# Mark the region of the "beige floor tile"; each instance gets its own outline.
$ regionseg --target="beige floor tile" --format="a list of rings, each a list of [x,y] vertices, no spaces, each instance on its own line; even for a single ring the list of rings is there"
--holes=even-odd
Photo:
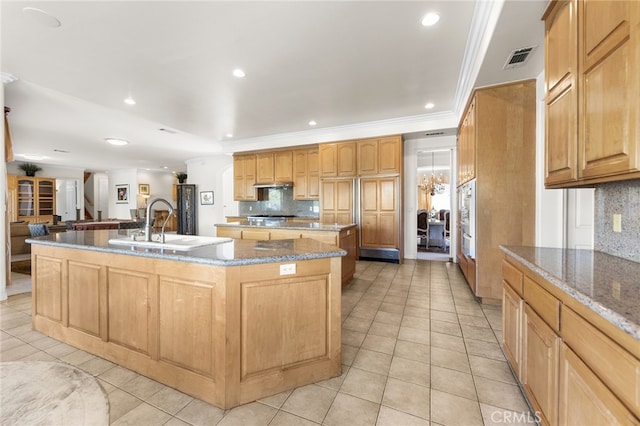
[[[317,385],[325,387],[331,389],[335,390],[339,390],[347,375],[350,368],[349,366],[342,365],[342,370],[341,375],[336,377],[318,382],[316,382]]]
[[[462,332],[459,324],[450,322],[435,320],[431,320],[431,331],[432,331],[444,334],[448,334],[456,336],[462,337]]]
[[[469,373],[471,372],[467,355],[463,353],[440,348],[432,347],[431,350],[431,364],[460,371]]]
[[[118,389],[116,387],[109,383],[99,379],[100,378],[96,378],[98,382],[106,394],[111,392],[116,389]]]
[[[472,339],[467,338],[465,341],[466,347],[469,354],[497,360],[500,361],[506,361],[504,354],[498,343],[488,342]]]
[[[95,356],[89,353],[82,350],[78,350],[60,358],[63,361],[75,366],[78,366],[90,360],[95,358]]]
[[[380,409],[377,421],[376,426],[429,426],[429,421],[385,406],[381,406]]]
[[[191,426],[190,424],[179,419],[175,417],[172,417],[169,421],[164,424],[163,426]]]
[[[375,316],[375,321],[392,324],[396,325],[400,325],[402,318],[402,314],[400,313],[394,313],[378,311],[378,312]]]
[[[471,374],[432,365],[431,368],[431,388],[434,389],[463,397],[467,399],[477,400],[477,396],[473,377]]]
[[[456,312],[459,314],[470,315],[484,317],[484,313],[480,307],[478,303],[472,302],[466,303],[460,303],[456,304]]]
[[[458,316],[460,324],[470,325],[477,327],[490,328],[490,324],[485,318],[471,315],[459,314]]]
[[[400,357],[424,363],[430,363],[430,346],[412,342],[398,340],[395,348],[394,355],[396,357]]]
[[[194,400],[194,398],[190,396],[169,387],[165,387],[147,399],[147,402],[169,413],[174,415],[178,413]]]
[[[355,306],[349,315],[353,316],[366,319],[373,320],[377,313],[377,308],[359,306]]]
[[[52,347],[55,346],[61,342],[57,340],[49,337],[45,337],[41,339],[40,339],[30,342],[31,345],[41,350],[44,350]]]
[[[53,362],[58,361],[58,359],[47,353],[42,351],[39,351],[20,359],[22,360],[20,361],[40,361]]]
[[[277,409],[281,408],[281,407],[292,392],[294,390],[288,390],[283,392],[258,400],[260,403],[268,405]],[[320,384],[324,382],[319,382],[318,385],[322,385]]]
[[[123,388],[121,386],[131,380],[132,380],[138,376],[135,372],[119,366],[114,366],[114,367],[100,374],[99,378],[112,384],[117,387]]]
[[[418,329],[423,330],[430,330],[430,324],[431,320],[427,318],[411,317],[413,316],[404,315],[401,324],[401,326],[405,327]]]
[[[150,426],[161,425],[167,422],[171,417],[170,415],[146,403],[141,403],[141,404],[132,409],[112,423],[115,426]]]
[[[368,319],[366,319],[350,316],[342,323],[343,330],[349,330],[358,332],[362,333],[366,333],[368,331],[372,321]]]
[[[278,410],[272,407],[256,402],[246,404],[234,408],[226,412],[222,420],[216,426],[233,426],[256,425],[268,425],[275,416]]]
[[[388,378],[383,398],[382,405],[428,420],[430,409],[430,392],[429,388],[391,378]]]
[[[375,403],[342,393],[338,393],[322,424],[330,426],[342,426],[346,425],[355,426],[366,426],[375,424],[377,418],[380,405]]]
[[[540,423],[538,418],[529,411],[523,412],[515,412],[487,404],[481,403],[480,406],[485,426],[519,425],[535,425]]]
[[[46,335],[38,331],[33,330],[32,331],[30,326],[26,326],[29,328],[28,329],[25,333],[15,335],[19,337],[19,339],[27,343],[30,343],[37,340],[48,337]]]
[[[444,334],[436,332],[431,332],[431,346],[455,351],[465,353],[466,351],[464,338],[448,334]]]
[[[375,351],[385,353],[390,355],[393,354],[396,342],[396,338],[390,337],[386,337],[373,334],[368,334],[362,343],[361,348]]]
[[[466,339],[467,338],[484,341],[492,343],[497,343],[498,341],[495,335],[493,330],[489,328],[477,327],[463,324],[461,325],[462,329],[463,335]]]
[[[351,367],[353,367],[384,375],[388,374],[389,369],[392,357],[391,355],[365,349],[360,349]]]
[[[410,306],[406,306],[404,312],[404,316],[408,316],[425,319],[430,319],[430,310],[426,308],[422,308]]]
[[[351,345],[349,346],[359,347],[366,336],[366,333],[342,329],[342,345]]]
[[[498,361],[482,357],[478,357],[470,354],[469,359],[471,370],[473,375],[512,384],[516,384],[516,381],[506,361]]]
[[[439,423],[443,425],[460,426],[475,426],[473,425],[483,426],[483,420],[478,401],[470,400],[451,394],[432,389],[431,392],[431,415],[430,419],[432,422]]]
[[[359,349],[358,347],[343,344],[341,348],[341,356],[342,354],[341,360],[343,365],[345,365],[350,366],[355,358]]]
[[[153,395],[166,387],[166,386],[160,383],[141,375],[137,374],[134,378],[119,386],[122,389],[145,401]]]
[[[58,344],[50,347],[44,350],[44,351],[57,358],[60,358],[70,354],[70,353],[74,352],[78,349],[68,344],[62,343],[58,343]]]
[[[308,420],[283,411],[278,411],[276,415],[269,425],[270,426],[313,426],[319,424]]]
[[[328,411],[337,393],[336,391],[312,384],[295,389],[281,409],[290,413],[318,423],[322,422]]]
[[[392,304],[401,305],[404,309],[404,307],[407,297],[406,295],[402,296],[396,295],[392,295],[392,291],[389,291],[383,300],[383,303],[388,303]]]
[[[18,361],[28,356],[40,351],[38,349],[28,344],[21,344],[19,345],[7,350],[0,353],[0,361],[4,362],[9,361]]]
[[[397,338],[399,331],[399,325],[378,322],[374,321],[369,329],[368,333],[370,334],[387,337]]]
[[[456,314],[456,309],[454,304],[448,304],[438,303],[432,302],[430,307],[432,311],[439,311],[452,313]]]
[[[6,335],[10,337],[4,339],[0,344],[0,353],[14,348],[25,344],[25,342],[19,338],[8,335]],[[399,329],[398,325],[396,327]]]
[[[384,302],[380,305],[379,310],[380,312],[395,313],[397,313],[402,314],[404,310],[404,305],[395,304],[393,303]]]
[[[492,405],[516,412],[524,412],[528,411],[528,407],[522,394],[518,386],[502,382],[479,377],[474,377],[479,402]]]
[[[340,389],[340,392],[346,393],[351,395],[377,403],[381,402],[385,387],[387,376],[355,368],[351,368]]]
[[[143,401],[117,388],[107,394],[109,402],[109,414],[110,422],[114,422],[139,405],[143,403]]]
[[[406,306],[408,307],[412,307],[424,309],[429,309],[433,306],[432,302],[428,299],[419,299],[409,296],[407,300],[407,302]]]
[[[401,340],[428,345],[430,341],[429,330],[423,330],[406,327],[401,327],[398,336],[398,340]]]
[[[389,372],[389,376],[397,379],[425,386],[430,386],[430,365],[428,364],[399,357],[393,357]]]
[[[203,426],[216,425],[223,418],[224,412],[223,410],[205,402],[197,399],[192,399],[185,407],[176,414],[176,417],[195,426]]]

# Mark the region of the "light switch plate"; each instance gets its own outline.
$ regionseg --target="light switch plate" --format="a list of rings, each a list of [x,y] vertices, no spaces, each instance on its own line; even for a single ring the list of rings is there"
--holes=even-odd
[[[621,232],[621,214],[614,214],[613,217],[613,231],[616,232]]]
[[[296,264],[284,264],[280,265],[280,275],[291,275],[296,274]]]

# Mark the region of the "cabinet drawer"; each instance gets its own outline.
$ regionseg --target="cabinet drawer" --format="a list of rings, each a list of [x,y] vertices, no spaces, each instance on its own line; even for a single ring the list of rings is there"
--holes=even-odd
[[[270,240],[292,239],[298,239],[302,236],[301,235],[300,233],[294,230],[274,230],[270,231]]]
[[[244,229],[242,232],[242,239],[259,240],[269,240],[270,238],[270,233],[269,231],[253,229]]]
[[[636,416],[640,416],[640,361],[601,332],[569,308],[562,307],[562,338],[572,349],[629,408],[633,411]]]
[[[551,328],[557,332],[559,331],[560,301],[545,290],[537,283],[530,278],[525,276],[524,279],[524,299]]]
[[[523,296],[523,273],[514,266],[509,262],[503,258],[502,265],[502,274],[505,281],[512,287],[519,296]]]
[[[302,238],[310,238],[321,242],[327,244],[338,245],[338,241],[337,234],[329,233],[307,233],[303,232],[301,235]]]

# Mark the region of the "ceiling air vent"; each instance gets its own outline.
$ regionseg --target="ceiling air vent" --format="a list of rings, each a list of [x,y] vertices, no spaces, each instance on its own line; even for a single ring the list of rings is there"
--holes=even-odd
[[[525,63],[531,53],[537,46],[526,47],[517,49],[511,52],[503,68],[504,69],[509,69],[521,66]]]
[[[171,134],[175,134],[178,133],[174,130],[167,128],[160,128],[159,131],[165,132]]]
[[[434,132],[426,133],[425,136],[437,136],[444,135],[444,132],[440,131],[436,132]]]

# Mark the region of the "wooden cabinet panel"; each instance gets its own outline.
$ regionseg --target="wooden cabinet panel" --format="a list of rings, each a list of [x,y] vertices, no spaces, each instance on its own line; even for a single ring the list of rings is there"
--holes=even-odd
[[[361,247],[389,248],[398,248],[398,232],[399,224],[398,220],[399,198],[398,177],[389,177],[385,178],[361,178],[361,199],[360,203],[361,209]]]
[[[319,197],[319,163],[318,148],[310,149],[297,150],[293,152],[293,180],[294,184],[293,188],[295,200],[317,200]]]
[[[524,295],[523,288],[523,273],[519,270],[507,260],[502,260],[502,275],[505,282],[510,285],[513,290],[520,296]]]
[[[356,176],[357,170],[356,166],[357,150],[356,142],[341,142],[337,144],[337,154],[338,162],[337,173],[339,177],[352,177]]]
[[[559,417],[558,425],[636,425],[640,423],[633,415],[598,378],[580,358],[566,345],[562,343],[560,351]]]
[[[575,181],[577,176],[577,105],[575,84],[569,82],[563,91],[556,96],[547,100],[546,108],[545,171],[545,185],[551,185]]]
[[[369,175],[378,174],[378,140],[364,140],[358,142],[358,175]]]
[[[274,157],[274,152],[264,152],[256,154],[256,183],[273,183],[275,174]]]
[[[458,186],[475,178],[476,156],[476,98],[472,97],[466,110],[464,117],[460,126],[458,144]]]
[[[159,359],[213,378],[215,370],[213,348],[214,324],[216,314],[214,300],[214,286],[208,283],[195,283],[191,281],[184,281],[168,277],[160,277],[159,292]]]
[[[152,275],[113,268],[108,269],[108,285],[107,306],[109,322],[108,327],[108,341],[148,355],[150,351],[149,340],[149,309],[149,301],[152,291]]]
[[[35,283],[37,295],[33,304],[35,311],[35,315],[43,316],[57,322],[63,322],[62,312],[66,310],[63,304],[66,304],[65,290],[62,285],[63,281],[63,265],[60,259],[49,258],[44,256],[32,257],[32,262],[36,261],[34,266],[32,263],[32,269],[35,266],[36,273],[39,279]]]
[[[338,177],[338,155],[337,144],[331,143],[329,144],[323,144],[319,145],[319,158],[320,176],[321,178],[328,177]]]
[[[259,229],[244,229],[242,232],[242,239],[261,240],[269,240],[270,238],[270,231]]]
[[[239,201],[245,201],[256,200],[257,198],[256,190],[253,186],[256,182],[255,176],[256,172],[256,154],[250,154],[248,155],[240,155],[234,156],[234,200]]]
[[[293,182],[293,155],[292,151],[276,151],[274,154],[274,181],[279,183],[282,182]]]
[[[505,280],[503,286],[502,311],[502,341],[504,354],[511,365],[517,377],[521,377],[520,369],[521,359],[521,333],[522,321],[523,301]]]
[[[524,278],[524,298],[526,301],[551,328],[557,332],[560,330],[560,301],[546,291],[538,284],[530,278],[526,276]]]
[[[393,173],[401,173],[401,168],[403,151],[402,148],[402,139],[399,135],[394,137],[384,138],[379,140],[378,155],[378,171],[380,174]]]
[[[47,178],[15,176],[15,199],[10,203],[16,206],[15,210],[16,214],[16,220],[34,223],[43,222],[52,222],[56,209],[56,196],[55,179],[51,178]]]
[[[307,195],[309,199],[319,199],[320,191],[319,158],[319,153],[317,148],[309,150],[307,160],[307,175],[308,180],[307,185],[308,185],[307,190],[308,194]]]
[[[105,273],[104,269],[99,265],[90,264],[73,261],[68,261],[68,317],[69,327],[88,333],[97,337],[101,337],[101,321],[100,314],[101,300],[103,297],[102,290],[106,290]]]
[[[321,222],[326,223],[349,224],[354,223],[354,207],[353,203],[354,195],[354,183],[353,179],[333,179],[335,180],[323,179],[321,183],[320,216]]]
[[[535,409],[540,412],[543,424],[556,424],[558,412],[558,366],[560,339],[554,332],[533,310],[529,305],[525,304],[524,309],[522,348],[521,381],[528,396]]]

